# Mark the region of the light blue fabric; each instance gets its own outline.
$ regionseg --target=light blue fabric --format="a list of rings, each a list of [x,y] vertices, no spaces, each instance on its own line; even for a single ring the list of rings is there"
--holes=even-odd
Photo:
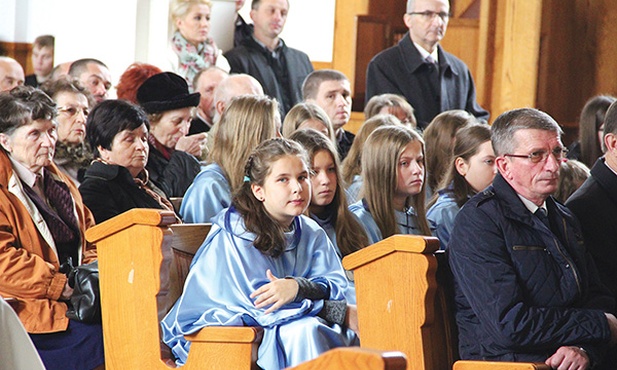
[[[334,247],[339,258],[342,259],[343,257],[341,252],[337,244],[335,227],[332,221],[332,217],[329,217],[325,220],[320,219],[319,217],[312,213],[310,215],[311,219],[318,223],[326,233],[329,239]],[[356,305],[355,284],[353,278],[353,272],[345,270],[346,276],[348,280],[348,286],[346,291],[345,296],[347,303]]]
[[[427,212],[427,217],[430,223],[435,226],[435,235],[440,241],[440,249],[445,250],[447,247],[454,224],[454,220],[460,209],[456,203],[450,192],[440,192],[439,196],[436,202]]]
[[[185,223],[207,223],[222,210],[230,206],[231,202],[231,188],[222,170],[218,164],[212,163],[202,169],[186,192],[183,198],[180,210],[180,215]]]
[[[297,303],[291,303],[272,313],[264,315],[265,309],[256,309],[249,295],[267,282],[266,270],[271,269],[273,274],[279,278],[289,276],[304,277],[327,288],[331,300],[343,300],[347,283],[341,263],[325,233],[315,222],[304,216],[297,217],[294,221],[294,231],[288,234],[288,242],[285,252],[277,258],[266,256],[252,246],[255,235],[247,231],[239,214],[232,209],[226,209],[214,217],[211,231],[194,258],[181,296],[162,322],[163,339],[177,357],[179,366],[186,361],[190,344],[183,336],[207,326],[227,325],[232,326],[252,325],[264,327],[264,335],[258,351],[258,366],[267,370],[293,366],[316,357],[331,348],[358,344],[357,336],[352,331],[335,324],[330,324],[316,316],[323,307],[323,301],[303,300]]]
[[[383,237],[381,232],[375,221],[365,205],[363,200],[361,200],[349,206],[349,210],[355,215],[364,227],[369,239],[369,245],[381,241]],[[395,216],[399,229],[400,234],[405,234],[422,235],[420,230],[417,226],[416,221],[416,214],[413,208],[409,208],[406,212],[395,211]]]
[[[354,175],[353,179],[351,184],[347,187],[346,192],[348,204],[352,204],[360,200],[360,192],[362,185],[363,181],[361,176],[359,175]]]

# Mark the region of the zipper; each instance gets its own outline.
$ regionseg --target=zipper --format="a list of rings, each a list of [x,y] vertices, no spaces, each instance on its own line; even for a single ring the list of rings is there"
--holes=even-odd
[[[571,260],[565,254],[560,247],[560,244],[558,240],[554,237],[553,236],[553,240],[557,249],[568,264],[574,276],[577,287],[580,296],[582,293],[582,289],[581,287],[579,275],[575,266]],[[567,239],[566,226],[565,219],[562,218],[562,223],[564,234],[564,235]]]

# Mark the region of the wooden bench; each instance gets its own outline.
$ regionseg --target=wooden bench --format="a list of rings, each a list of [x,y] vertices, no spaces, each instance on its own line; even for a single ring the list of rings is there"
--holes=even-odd
[[[193,253],[201,245],[209,225],[173,225],[175,218],[172,212],[147,209],[134,209],[87,230],[86,236],[89,241],[97,244],[100,274],[100,284],[106,369],[168,369],[176,366],[161,353],[159,318],[170,305],[170,294],[175,294],[173,285],[182,285]],[[255,363],[257,350],[262,334],[262,329],[254,327],[207,327],[187,337],[192,343],[187,362],[182,369],[212,369],[229,370],[258,369]],[[354,348],[342,348],[327,352],[318,358],[295,368],[304,370],[321,369],[366,369],[401,370],[406,368],[405,356],[399,352],[384,352]]]
[[[439,269],[438,257],[434,254],[439,248],[438,238],[407,235],[395,235],[345,257],[343,263],[345,269],[354,271],[361,344],[362,348],[397,350],[407,354],[408,370],[441,370],[453,368],[457,370],[496,370],[551,369],[543,363],[518,363],[475,361],[456,361],[458,357],[456,328],[452,307],[452,293],[445,290],[448,285],[443,283],[447,269]]]

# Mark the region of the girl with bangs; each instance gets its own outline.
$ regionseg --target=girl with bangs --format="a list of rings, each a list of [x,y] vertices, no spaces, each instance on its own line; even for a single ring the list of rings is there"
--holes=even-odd
[[[426,216],[425,207],[425,169],[424,142],[420,135],[414,131],[402,126],[388,126],[378,128],[369,136],[364,146],[362,154],[362,170],[363,182],[362,189],[363,199],[349,206],[351,212],[356,215],[363,225],[372,244],[395,234],[432,235]]]
[[[290,139],[302,144],[309,154],[311,166],[312,197],[309,208],[309,215],[325,230],[340,259],[368,245],[367,235],[363,232],[357,232],[362,229],[360,223],[347,207],[347,202],[342,180],[338,155],[333,143],[323,134],[313,129],[302,129],[291,134]],[[348,271],[347,275],[350,285],[346,296],[348,303],[355,304],[355,287],[353,283],[353,274]]]

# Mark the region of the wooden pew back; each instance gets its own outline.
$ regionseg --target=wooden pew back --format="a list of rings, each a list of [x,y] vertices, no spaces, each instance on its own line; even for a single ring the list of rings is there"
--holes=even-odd
[[[354,271],[361,343],[362,348],[398,350],[408,355],[408,370],[439,370],[450,369],[458,358],[456,325],[453,318],[452,292],[447,290],[449,270],[442,260],[441,270],[435,253],[439,248],[439,242],[437,238],[408,235],[395,235],[345,257],[343,261],[344,268]],[[549,369],[546,365],[525,363],[503,363],[476,361],[457,361],[455,366],[456,370],[503,369],[517,370],[528,369]]]

